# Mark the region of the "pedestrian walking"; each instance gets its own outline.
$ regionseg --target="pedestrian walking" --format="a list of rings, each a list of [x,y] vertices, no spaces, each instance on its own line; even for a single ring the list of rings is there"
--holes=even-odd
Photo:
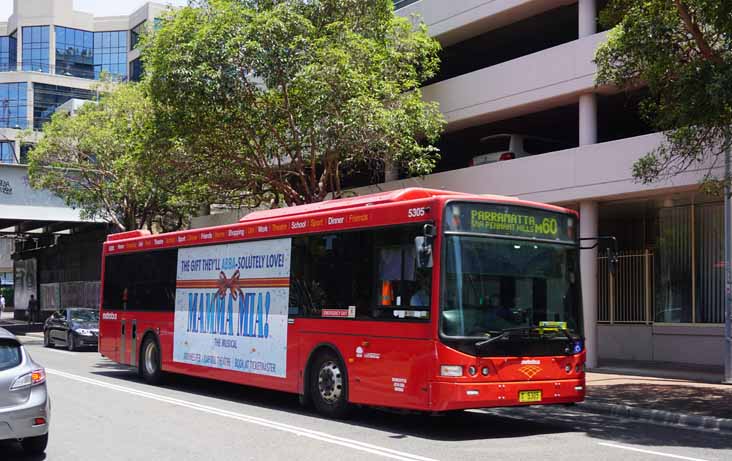
[[[39,304],[32,293],[28,302],[28,322],[29,324],[37,321]]]
[[[4,296],[5,295],[0,294],[0,317],[4,312],[6,304],[6,300]]]

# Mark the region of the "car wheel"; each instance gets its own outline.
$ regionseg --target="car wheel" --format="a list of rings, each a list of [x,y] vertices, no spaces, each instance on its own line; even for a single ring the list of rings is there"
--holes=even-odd
[[[163,373],[161,367],[160,350],[157,340],[152,336],[147,336],[143,342],[140,359],[140,369],[142,376],[147,383],[154,385],[161,384],[163,377]]]
[[[48,433],[43,435],[34,437],[25,438],[20,441],[21,445],[23,449],[27,454],[36,455],[42,454],[46,449],[48,441]]]
[[[76,350],[75,338],[72,332],[69,332],[67,336],[67,349],[72,352]]]
[[[53,347],[53,344],[50,337],[50,332],[47,330],[45,330],[44,333],[44,338],[43,345],[48,348]]]
[[[332,418],[343,418],[347,416],[350,410],[350,405],[348,401],[348,386],[345,366],[333,351],[327,351],[318,355],[311,366],[310,381],[310,390],[312,403],[319,413]]]

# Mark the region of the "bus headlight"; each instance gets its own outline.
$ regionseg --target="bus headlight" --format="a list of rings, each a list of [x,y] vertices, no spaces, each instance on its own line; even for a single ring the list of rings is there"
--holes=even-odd
[[[463,376],[463,367],[459,365],[441,365],[440,370],[440,375],[446,377],[459,377]]]

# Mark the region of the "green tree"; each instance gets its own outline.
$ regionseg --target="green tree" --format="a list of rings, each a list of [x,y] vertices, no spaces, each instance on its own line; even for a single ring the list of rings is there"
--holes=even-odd
[[[732,14],[732,2],[715,0],[611,0],[601,16],[602,23],[612,28],[607,42],[595,53],[599,68],[597,83],[616,85],[626,88],[647,85],[650,95],[642,106],[643,113],[656,128],[666,133],[665,142],[658,148],[637,161],[634,167],[634,176],[646,183],[669,177],[690,169],[703,169],[706,173],[706,184],[718,189],[724,178],[715,177],[713,169],[720,164],[732,124]]]
[[[422,102],[420,85],[437,72],[439,44],[428,35],[425,27],[395,16],[391,0],[208,0],[172,13],[157,32],[148,36],[142,46],[145,69],[161,126],[168,127],[167,137],[184,141],[187,155],[175,158],[158,157],[157,164],[187,172],[180,191],[211,196],[219,203],[290,205],[314,202],[340,195],[343,176],[362,169],[382,171],[386,161],[415,175],[430,173],[438,158],[438,151],[433,145],[445,124],[436,104]]]
[[[176,187],[154,168],[147,159],[154,155],[176,155],[173,150],[159,142],[151,102],[141,85],[122,84],[104,89],[101,100],[84,104],[76,115],[57,113],[43,128],[43,136],[29,155],[29,177],[32,187],[47,189],[64,199],[68,206],[79,208],[84,217],[104,220],[113,224],[120,230],[149,229],[173,230],[182,227],[191,210],[190,206],[175,202],[171,193]]]

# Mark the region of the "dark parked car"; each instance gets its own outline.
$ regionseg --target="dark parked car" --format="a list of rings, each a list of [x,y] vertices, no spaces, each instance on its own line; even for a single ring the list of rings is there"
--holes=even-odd
[[[65,345],[69,351],[73,351],[80,347],[87,346],[97,346],[99,334],[99,312],[95,309],[74,307],[59,310],[53,313],[46,321],[44,325],[44,346],[51,347],[58,345]]]
[[[0,327],[0,441],[9,440],[19,440],[24,450],[30,454],[39,454],[45,451],[47,445],[50,417],[50,402],[46,386],[46,374],[44,368],[33,360],[23,346],[13,334]],[[0,451],[0,460],[5,458]]]

